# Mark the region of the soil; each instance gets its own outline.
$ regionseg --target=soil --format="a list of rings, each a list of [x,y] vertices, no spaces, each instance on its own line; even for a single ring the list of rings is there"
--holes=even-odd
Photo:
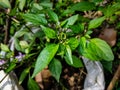
[[[66,64],[66,65],[63,66],[63,70],[61,76],[60,81],[58,84],[57,81],[52,77],[50,77],[48,81],[43,81],[43,84],[45,88],[44,90],[82,90],[83,88],[84,81],[86,74],[85,69],[83,68],[75,68],[70,66]]]

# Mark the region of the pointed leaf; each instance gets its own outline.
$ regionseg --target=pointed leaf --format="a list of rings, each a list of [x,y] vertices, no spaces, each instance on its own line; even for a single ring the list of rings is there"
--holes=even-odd
[[[113,53],[109,45],[104,41],[100,39],[96,38],[95,39],[91,39],[89,46],[90,44],[90,48],[94,49],[93,50],[98,56],[107,61],[111,61],[115,58],[114,57]]]
[[[104,15],[103,17],[97,18],[94,19],[90,21],[88,28],[89,29],[91,29],[99,27],[105,19]]]
[[[47,21],[43,15],[44,14],[37,14],[27,13],[25,14],[21,14],[21,15],[25,21],[30,22],[36,25],[47,24]]]
[[[41,27],[45,34],[48,38],[52,38],[52,39],[56,38],[56,33],[53,29],[46,27],[45,27],[41,25]]]
[[[87,41],[85,37],[81,37],[80,39],[79,46],[78,50],[80,54],[84,54],[83,53],[86,47],[87,43]]]
[[[40,90],[39,86],[38,86],[37,82],[35,82],[30,76],[27,84],[28,90]]]
[[[79,44],[78,39],[74,38],[70,38],[67,42],[68,42],[68,44],[72,50],[75,50],[77,48],[78,44]]]
[[[23,84],[22,83],[26,77],[30,70],[30,68],[28,68],[24,69],[24,70],[21,74],[19,80],[19,84]]]
[[[67,28],[68,27],[71,25],[72,25],[77,21],[78,17],[78,15],[73,15],[75,16],[72,16],[61,23],[61,26],[63,26]]]
[[[69,45],[66,45],[66,56],[70,62],[72,64],[73,64],[72,55],[71,49]]]
[[[58,83],[59,81],[62,70],[62,66],[60,61],[56,59],[54,59],[50,62],[49,67],[49,68],[52,74],[55,78],[57,81]]]
[[[27,0],[19,0],[19,9],[22,11],[25,5],[26,1]]]
[[[1,6],[5,8],[11,8],[11,6],[9,0],[0,0],[0,6]]]
[[[76,68],[84,67],[83,66],[83,64],[81,60],[77,57],[73,55],[72,54],[73,63],[72,65],[66,56],[65,60],[67,63],[68,64]]]
[[[90,59],[91,60],[103,60],[101,59],[108,61],[112,61],[114,58],[114,56],[110,47],[106,42],[100,39],[96,38],[92,39],[91,39],[89,43],[88,42],[87,46],[84,51],[83,56]]]
[[[10,51],[7,45],[1,43],[1,46],[0,47],[2,51],[9,52]]]
[[[55,22],[58,23],[59,21],[58,17],[56,13],[49,9],[48,11],[47,9],[47,12],[50,18],[51,19]]]
[[[48,65],[55,55],[58,49],[59,45],[57,44],[51,44],[47,46],[41,51],[41,52],[38,57],[36,62],[34,71],[32,77],[33,77],[46,67]]]
[[[78,11],[87,11],[95,9],[95,4],[91,2],[83,1],[78,3],[77,3],[72,6],[71,9],[71,10]]]

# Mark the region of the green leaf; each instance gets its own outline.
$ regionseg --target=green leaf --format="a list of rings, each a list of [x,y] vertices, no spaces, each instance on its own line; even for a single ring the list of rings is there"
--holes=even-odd
[[[30,22],[36,25],[42,25],[40,24],[46,25],[47,23],[47,21],[43,15],[44,14],[37,14],[28,13],[24,14],[21,14],[21,15],[25,21]]]
[[[28,47],[29,47],[28,43],[25,41],[23,40],[19,42],[21,47],[21,48],[26,49]]]
[[[66,45],[66,56],[70,62],[72,64],[73,64],[72,53],[71,49],[69,45]]]
[[[106,42],[100,39],[96,38],[95,39],[91,39],[90,44],[89,43],[90,47],[94,50],[92,51],[95,51],[98,56],[107,61],[112,61],[114,58],[114,56],[110,47]]]
[[[77,57],[73,55],[72,54],[73,64],[71,64],[67,57],[65,57],[65,61],[68,62],[66,63],[76,68],[77,68],[83,67],[83,64],[81,60]]]
[[[105,19],[104,15],[103,17],[97,18],[94,19],[89,22],[88,30],[89,29],[91,29],[99,27]]]
[[[113,62],[111,61],[107,62],[109,61],[101,61],[102,64],[105,69],[106,70],[108,70],[111,74],[112,72],[112,68]]]
[[[83,56],[85,56],[85,57],[90,59],[91,60],[103,60],[101,59],[108,61],[112,61],[114,58],[114,56],[110,47],[106,42],[100,39],[96,38],[92,39],[91,39],[84,51]]]
[[[78,46],[79,44],[78,39],[74,38],[70,38],[67,42],[68,42],[68,44],[72,50],[75,50]]]
[[[85,37],[81,37],[80,39],[79,46],[78,50],[80,54],[83,54],[85,49],[87,45],[87,41]]]
[[[0,45],[2,51],[9,52],[10,51],[7,45],[1,43],[1,47]]]
[[[27,0],[19,0],[19,9],[22,11],[25,5],[26,1]]]
[[[22,36],[27,33],[28,33],[28,30],[24,29],[26,30],[20,30],[15,33],[16,34],[13,36],[18,38]]]
[[[14,69],[16,65],[16,63],[12,62],[10,62],[10,63],[6,70],[4,71],[7,73],[11,72],[13,69],[14,71]]]
[[[77,3],[71,7],[72,12],[73,10],[76,11],[87,11],[95,9],[95,4],[91,2],[82,1],[82,2]]]
[[[78,34],[82,33],[84,30],[84,25],[82,24],[78,24],[70,26],[70,29],[74,32],[72,33]]]
[[[22,72],[19,79],[19,84],[23,84],[22,83],[28,74],[30,70],[30,66],[29,68],[24,69],[24,71],[22,71]]]
[[[79,15],[76,15],[72,16],[61,23],[61,26],[63,26],[67,28],[68,27],[74,24],[77,20]]]
[[[46,67],[48,65],[55,55],[58,49],[59,45],[57,44],[51,44],[47,46],[41,51],[41,52],[38,57],[36,62],[34,71],[32,77],[33,77]]]
[[[52,3],[49,1],[44,2],[46,1],[42,2],[41,1],[40,5],[46,8],[52,8],[53,7],[53,3]]]
[[[48,38],[52,38],[52,39],[56,38],[56,33],[53,29],[46,27],[45,27],[41,25],[41,27],[45,34]]]
[[[0,6],[1,6],[5,8],[11,8],[11,6],[9,0],[0,0]]]
[[[54,59],[50,62],[49,66],[49,70],[50,70],[52,74],[55,78],[57,81],[58,83],[59,81],[62,70],[62,66],[60,61],[56,59]]]
[[[40,90],[39,86],[38,86],[37,82],[35,82],[30,76],[27,84],[28,90]]]
[[[14,38],[15,48],[19,51],[23,50],[22,49],[19,43],[20,41],[16,38]]]
[[[48,8],[47,12],[51,20],[52,19],[54,22],[59,23],[59,21],[58,17],[56,13],[49,9]]]

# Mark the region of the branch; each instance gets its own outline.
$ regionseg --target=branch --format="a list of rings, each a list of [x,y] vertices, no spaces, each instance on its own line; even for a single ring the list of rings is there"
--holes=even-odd
[[[120,63],[119,66],[117,70],[114,75],[114,76],[107,89],[108,90],[113,90],[114,87],[117,81],[119,80],[120,76]]]

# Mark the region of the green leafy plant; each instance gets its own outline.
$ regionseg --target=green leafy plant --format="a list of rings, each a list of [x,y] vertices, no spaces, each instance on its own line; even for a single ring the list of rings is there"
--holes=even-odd
[[[9,28],[4,32],[10,31],[9,34],[3,34],[7,37],[11,38],[12,43],[14,44],[13,46],[14,50],[9,49],[12,45],[11,43],[6,43],[8,42],[1,43],[0,49],[5,52],[5,55],[0,54],[0,60],[5,60],[4,71],[9,72],[15,69],[16,67],[25,65],[25,67],[19,78],[19,83],[21,84],[27,76],[28,74],[29,76],[28,85],[28,89],[31,90],[39,90],[38,85],[37,87],[36,83],[33,78],[46,67],[48,66],[48,67],[56,81],[59,82],[60,80],[60,76],[62,72],[62,62],[63,60],[69,65],[76,68],[84,67],[83,63],[82,62],[81,56],[90,59],[88,60],[99,61],[112,61],[114,60],[114,56],[110,46],[104,41],[100,39],[91,37],[92,30],[97,28],[101,26],[103,22],[110,22],[113,16],[118,16],[120,7],[119,6],[119,2],[115,2],[111,5],[107,5],[105,9],[103,5],[102,7],[98,4],[102,2],[102,0],[97,0],[100,2],[96,2],[96,0],[88,1],[84,1],[76,3],[70,2],[60,0],[56,3],[50,2],[50,0],[16,0],[14,7],[8,0],[1,0],[0,3],[0,8],[5,12],[1,12],[0,19],[0,25],[5,25],[3,26],[8,27],[6,22],[5,24],[4,20],[10,19],[9,24]],[[85,17],[82,15],[86,11],[98,11],[98,8],[103,14],[103,15],[99,17],[93,19]],[[16,49],[17,53],[20,52],[25,55],[24,56],[21,61],[15,57],[16,55],[15,51]],[[6,13],[7,12],[3,9],[11,10],[10,11]],[[116,21],[114,20],[111,22],[113,23]],[[9,44],[9,47],[6,45]],[[55,5],[54,7],[52,6]],[[12,62],[11,60],[12,57]]]

